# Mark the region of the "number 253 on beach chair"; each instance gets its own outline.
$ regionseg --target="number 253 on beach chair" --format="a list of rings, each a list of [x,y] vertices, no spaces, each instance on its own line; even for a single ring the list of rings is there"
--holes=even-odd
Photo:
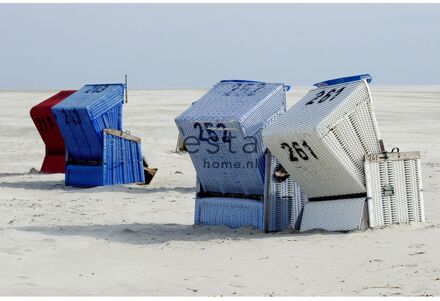
[[[261,138],[261,130],[285,112],[285,91],[288,87],[282,84],[235,80],[226,80],[218,83],[200,99],[175,119],[181,137],[194,165],[197,175],[197,186],[195,210],[195,224],[224,225],[234,228],[250,225],[265,231],[280,231],[296,225],[305,197],[297,185],[286,175],[274,179],[274,172],[283,170],[277,165],[277,160],[266,151]]]
[[[66,165],[65,183],[69,186],[88,187],[130,183],[145,183],[145,176],[144,163],[141,151],[141,139],[122,131],[122,107],[124,100],[125,84],[97,84],[85,86],[53,107],[52,111],[64,140],[68,153]]]
[[[51,108],[58,103],[75,92],[74,90],[65,90],[67,91],[62,91],[45,100],[32,108],[30,112],[31,117],[45,145],[46,152],[44,160],[40,170],[43,173],[64,173],[65,167],[65,147],[64,142],[57,125],[51,112]]]
[[[282,116],[263,130],[263,141],[292,177],[300,186],[309,199],[304,208],[301,225],[301,231],[320,229],[332,231],[346,231],[365,228],[378,225],[373,221],[369,220],[369,216],[381,221],[382,203],[389,203],[388,197],[381,200],[377,192],[383,184],[392,183],[401,197],[405,191],[417,198],[422,195],[418,185],[418,163],[400,163],[396,157],[415,160],[417,156],[394,155],[387,162],[389,176],[383,176],[384,164],[380,165],[382,169],[375,167],[382,159],[374,162],[364,161],[374,153],[376,158],[383,158],[384,149],[374,113],[370,91],[368,84],[371,80],[369,74],[331,80],[315,84],[316,88],[312,90]],[[403,170],[405,165],[411,178],[406,178],[407,182],[416,181],[412,188],[405,189],[404,171],[398,183],[393,180],[395,170]],[[364,166],[370,167],[367,174],[370,182],[367,186]],[[408,206],[404,210],[421,211]],[[368,187],[375,187],[375,192],[369,191]],[[421,217],[415,220],[421,221],[422,214],[412,214]],[[397,166],[394,170],[391,166]],[[370,200],[373,196],[375,201]],[[387,210],[384,215],[391,211]]]

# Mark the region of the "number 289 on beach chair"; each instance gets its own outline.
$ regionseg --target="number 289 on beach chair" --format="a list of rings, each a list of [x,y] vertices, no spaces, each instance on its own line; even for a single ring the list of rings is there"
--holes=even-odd
[[[52,111],[64,140],[68,153],[65,182],[69,186],[90,187],[129,183],[145,183],[145,178],[143,160],[141,150],[141,140],[122,131],[122,107],[124,100],[125,85],[121,84],[98,84],[94,85],[87,85],[53,107]]]
[[[266,151],[261,138],[261,130],[285,112],[285,91],[287,87],[282,84],[237,80],[226,80],[218,83],[199,100],[194,103],[175,120],[181,137],[194,165],[197,175],[197,186],[195,210],[195,224],[224,225],[234,228],[250,225],[265,231],[280,231],[295,226],[305,198],[297,185],[286,176],[277,178],[273,176],[275,170],[282,171],[275,158]]]

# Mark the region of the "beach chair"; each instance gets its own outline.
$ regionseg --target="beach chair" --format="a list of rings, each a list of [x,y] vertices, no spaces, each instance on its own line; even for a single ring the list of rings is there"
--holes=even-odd
[[[382,142],[373,109],[372,100],[368,84],[371,80],[371,76],[365,74],[321,82],[282,116],[263,130],[263,141],[309,198],[304,207],[300,228],[301,232],[317,229],[332,231],[364,230],[369,227],[375,227],[393,223],[419,221],[424,221],[422,190],[419,153],[386,153]]]
[[[376,154],[370,154],[365,156],[365,168],[368,202],[369,224],[372,228],[387,226],[393,224],[425,222],[425,217],[423,195],[420,152],[401,152],[397,149],[393,149],[392,152],[388,152]]]
[[[66,91],[61,91],[49,98],[34,106],[30,111],[30,115],[45,145],[45,156],[40,171],[42,173],[64,173],[65,167],[65,148],[63,140],[57,125],[51,112],[51,108],[58,103],[75,92],[75,90],[64,90]]]
[[[291,176],[300,186],[309,198],[309,203],[305,204],[301,228],[301,232],[317,228],[333,231],[345,231],[364,228],[368,225],[365,220],[367,211],[366,200],[366,189],[364,167],[364,157],[368,154],[380,153],[384,150],[379,131],[373,110],[371,96],[368,84],[371,80],[370,75],[360,75],[321,82],[316,84],[316,88],[311,90],[289,110],[273,123],[263,130],[263,140],[271,152],[280,162]]]
[[[52,111],[64,140],[68,153],[66,167],[65,183],[69,186],[88,187],[130,183],[145,183],[145,173],[141,148],[141,139],[122,131],[122,106],[124,102],[124,84],[95,84],[85,86],[53,107]]]
[[[261,130],[285,112],[285,91],[288,87],[283,84],[236,80],[225,80],[218,83],[200,99],[175,119],[184,146],[189,154],[197,174],[197,186],[195,206],[195,224],[214,225],[224,225],[234,228],[250,225],[267,232],[283,230],[296,224],[305,199],[304,195],[288,175],[283,178],[274,176],[275,171],[280,169],[277,160],[267,152],[261,138]]]

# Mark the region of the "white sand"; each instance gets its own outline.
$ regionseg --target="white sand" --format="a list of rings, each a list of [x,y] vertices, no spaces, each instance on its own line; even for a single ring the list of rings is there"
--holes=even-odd
[[[151,186],[132,185],[87,189],[65,187],[63,174],[47,175],[28,173],[31,168],[39,169],[43,158],[44,146],[29,116],[29,108],[56,92],[0,92],[0,131],[1,152],[0,157],[0,295],[379,295],[440,295],[440,289],[440,143],[440,87],[377,87],[372,89],[378,121],[387,149],[398,145],[401,151],[420,150],[422,154],[427,224],[393,226],[386,229],[345,234],[321,233],[298,235],[288,233],[264,234],[252,229],[231,230],[225,227],[207,227],[193,226],[195,173],[188,155],[174,153],[177,135],[174,118],[205,92],[200,90],[130,91],[128,104],[124,107],[124,128],[143,139],[143,151],[152,166],[160,168]],[[289,107],[306,93],[304,88],[289,93]]]

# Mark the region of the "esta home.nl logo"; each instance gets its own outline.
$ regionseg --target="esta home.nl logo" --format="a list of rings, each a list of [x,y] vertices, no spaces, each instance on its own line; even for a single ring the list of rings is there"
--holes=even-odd
[[[258,139],[254,136],[239,137],[232,133],[237,130],[233,128],[228,128],[222,123],[214,124],[209,122],[203,123],[196,122],[193,128],[198,130],[198,135],[193,135],[185,137],[183,142],[188,153],[193,154],[204,153],[200,155],[207,156],[203,158],[203,168],[208,169],[248,169],[259,168],[258,159],[256,159],[245,161],[239,161],[217,160],[218,156],[215,156],[221,152],[233,155],[241,153],[242,154],[257,154],[260,146]]]

